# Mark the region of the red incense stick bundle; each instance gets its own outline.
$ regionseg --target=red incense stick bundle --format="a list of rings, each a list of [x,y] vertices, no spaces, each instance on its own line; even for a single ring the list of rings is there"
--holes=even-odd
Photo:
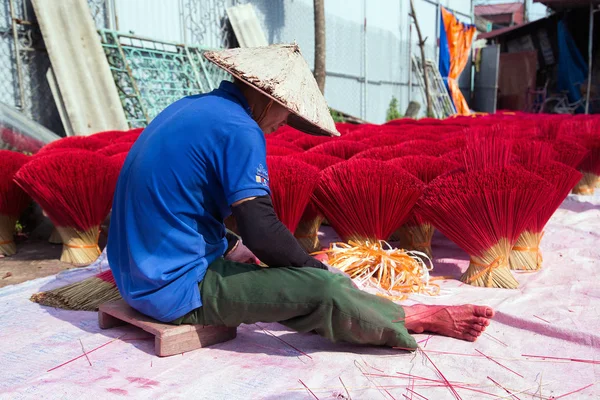
[[[573,190],[573,194],[592,195],[597,184],[600,179],[600,129],[592,129],[587,132],[583,132],[578,135],[578,139],[583,146],[589,151],[583,160],[578,166],[578,169],[583,173],[583,177]]]
[[[403,223],[422,192],[423,184],[415,177],[398,167],[370,159],[353,159],[330,167],[322,171],[321,179],[313,195],[314,202],[346,243],[333,243],[327,252],[330,257],[327,263],[346,272],[360,284],[370,282],[378,288],[386,291],[386,295],[393,296],[393,292],[423,292],[432,293],[432,288],[428,284],[428,271],[432,268],[427,266],[423,260],[402,250],[387,248],[385,241],[397,227]]]
[[[393,146],[386,146],[370,148],[354,155],[351,159],[369,159],[381,161],[387,161],[395,158],[402,157],[409,155],[413,155],[416,153],[400,145]]]
[[[294,149],[289,147],[283,147],[276,144],[272,144],[268,143],[266,145],[266,150],[267,156],[285,156],[301,152],[301,150]]]
[[[542,207],[552,190],[551,186],[541,178],[519,166],[509,166],[504,168],[490,167],[484,170],[457,171],[439,176],[428,185],[420,201],[417,209],[425,219],[429,221],[446,236],[470,255],[470,266],[460,279],[464,282],[476,286],[504,288],[517,288],[518,283],[511,274],[509,268],[509,258],[512,247],[531,219]]]
[[[291,232],[295,231],[309,201],[314,189],[318,182],[319,178],[319,169],[303,162],[289,157],[272,157],[268,156],[267,161],[269,173],[269,185],[274,208],[277,215],[281,221]]]
[[[319,212],[311,199],[304,211],[296,229],[294,235],[303,248],[310,253],[320,250],[322,247],[318,235],[320,227],[324,220],[323,214]],[[340,158],[323,154],[305,152],[305,153],[290,155],[288,157],[297,159],[315,167],[321,171],[326,168],[344,161]]]
[[[400,241],[400,246],[406,249],[422,252],[432,259],[432,254],[431,243],[435,230],[432,224],[427,221],[417,210],[413,209],[410,214],[407,220],[395,233],[391,238]],[[455,169],[459,168],[459,164],[445,159],[429,156],[419,155],[421,156],[410,156],[394,159],[388,162],[400,167],[412,174],[427,185],[438,176]]]
[[[109,142],[105,140],[91,136],[72,136],[70,137],[66,137],[52,142],[44,146],[36,155],[36,156],[44,154],[51,151],[68,149],[76,149],[94,151],[106,146]]]
[[[109,158],[96,153],[81,150],[68,152],[61,152],[34,159],[22,167],[15,176],[15,180],[42,208],[59,231],[63,244],[62,261],[80,266],[89,264],[95,260],[100,253],[98,246],[99,227],[106,217],[111,207],[113,195],[119,171]]]
[[[558,161],[573,168],[577,168],[577,166],[581,163],[588,153],[587,149],[573,140],[563,139],[558,139],[550,142],[557,153],[556,161]]]
[[[133,145],[133,143],[129,143],[123,142],[121,143],[115,143],[104,147],[98,150],[97,151],[98,154],[101,154],[109,157],[120,153],[125,153],[129,152],[129,151]]]
[[[395,229],[403,223],[423,190],[423,183],[407,172],[398,167],[379,161],[364,159],[354,159],[346,162],[334,165],[324,170],[321,175],[321,179],[314,193],[313,199],[318,207],[344,241],[354,240],[359,241],[372,241],[387,240]]]
[[[543,237],[543,232],[547,223],[569,193],[582,177],[581,173],[574,169],[557,162],[547,161],[545,162],[537,162],[526,165],[527,169],[551,184],[552,188],[546,201],[526,226],[525,230],[520,234],[518,240],[512,248],[510,259],[510,268],[514,270],[537,270],[541,268],[542,264],[542,254],[540,248],[540,243]]]
[[[14,255],[16,252],[16,245],[14,241],[15,228],[17,220],[32,200],[13,180],[15,175],[20,168],[28,162],[31,158],[24,154],[17,152],[6,150],[0,150],[0,257]]]
[[[368,148],[365,144],[361,143],[342,140],[336,140],[321,144],[310,149],[308,152],[312,152],[316,153],[325,154],[341,158],[347,160],[356,154]]]
[[[304,150],[308,150],[320,144],[328,142],[335,139],[325,136],[320,136],[304,135],[306,136],[296,139],[293,143]]]

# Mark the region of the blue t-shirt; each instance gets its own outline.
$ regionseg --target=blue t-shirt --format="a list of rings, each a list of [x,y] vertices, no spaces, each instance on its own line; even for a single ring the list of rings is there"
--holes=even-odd
[[[263,133],[251,116],[249,106],[241,91],[232,83],[223,80],[219,88],[207,94],[183,98],[162,111],[146,128],[129,152],[119,177],[114,197],[107,249],[109,263],[119,290],[125,299],[133,308],[160,321],[169,322],[203,305],[197,284],[203,280],[209,264],[223,256],[227,246],[223,221],[230,213],[231,204],[244,198],[269,195],[265,139]]]

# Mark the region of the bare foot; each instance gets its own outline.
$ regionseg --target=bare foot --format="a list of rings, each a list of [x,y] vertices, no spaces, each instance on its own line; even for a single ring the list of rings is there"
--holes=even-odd
[[[405,325],[408,330],[416,333],[429,332],[473,342],[482,334],[490,323],[490,319],[494,317],[494,312],[492,308],[485,306],[466,305],[454,306],[443,306],[415,305],[413,306],[403,307],[405,314]]]

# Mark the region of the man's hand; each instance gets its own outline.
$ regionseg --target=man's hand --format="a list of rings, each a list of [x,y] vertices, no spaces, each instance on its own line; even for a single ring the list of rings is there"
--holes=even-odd
[[[231,261],[242,263],[253,264],[259,265],[260,261],[258,259],[242,242],[242,240],[238,240],[237,242],[230,252],[225,255],[225,259]]]

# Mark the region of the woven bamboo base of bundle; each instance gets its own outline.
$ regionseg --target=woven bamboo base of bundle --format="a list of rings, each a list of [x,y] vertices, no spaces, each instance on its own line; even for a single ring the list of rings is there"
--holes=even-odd
[[[543,236],[543,232],[534,232],[526,231],[522,233],[512,249],[509,260],[509,265],[511,270],[523,270],[532,271],[541,269],[543,260],[539,245]]]
[[[425,253],[431,260],[432,256],[431,242],[435,231],[435,228],[430,224],[423,224],[419,225],[404,225],[396,231],[392,237],[397,237],[400,247],[405,249]]]
[[[52,244],[62,244],[62,240],[60,235],[57,229],[55,228],[54,227],[48,239],[48,242]]]
[[[16,217],[5,215],[0,214],[0,255],[9,256],[16,254],[16,245],[14,241],[14,236],[16,223],[19,218]]]
[[[600,177],[592,173],[587,172],[583,172],[583,176],[579,183],[573,188],[572,193],[580,195],[594,195],[594,190]]]
[[[507,240],[501,240],[497,244],[483,252],[481,256],[471,256],[469,267],[461,277],[460,281],[474,286],[512,289],[516,289],[519,285],[509,269],[509,260],[510,252],[512,247]]]
[[[323,218],[319,217],[314,219],[308,220],[301,220],[298,225],[294,233],[295,237],[301,246],[306,252],[311,253],[322,250],[322,246],[319,239],[318,234]]]
[[[99,230],[99,226],[95,226],[88,230],[82,232],[70,227],[56,227],[63,244],[63,248],[60,261],[72,264],[76,266],[87,266],[97,259],[101,252],[98,246]]]
[[[107,302],[116,301],[122,298],[114,282],[104,280],[94,276],[83,281],[71,284],[64,287],[45,292],[37,293],[31,296],[30,300],[45,306],[53,307],[70,310],[93,311],[97,311],[100,304]]]

